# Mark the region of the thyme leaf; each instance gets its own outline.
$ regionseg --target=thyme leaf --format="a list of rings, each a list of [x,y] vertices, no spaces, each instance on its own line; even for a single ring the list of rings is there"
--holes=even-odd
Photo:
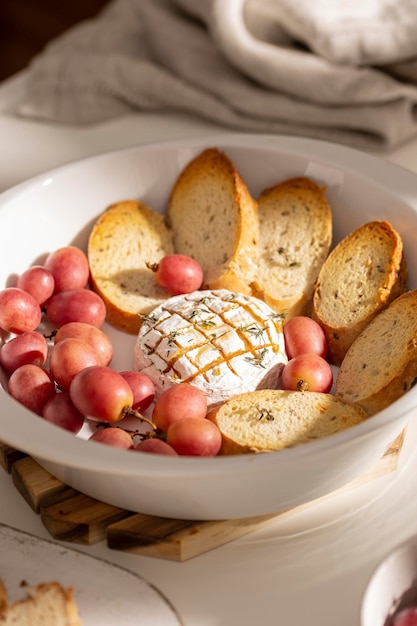
[[[240,326],[239,329],[240,330],[249,334],[257,338],[262,336],[262,334],[266,331],[266,327],[263,328],[255,324],[256,325],[248,326]]]
[[[259,414],[258,421],[260,421],[263,419],[267,421],[274,421],[275,418],[271,410],[271,409],[260,408],[258,405],[256,408],[258,410]]]
[[[259,351],[256,355],[252,356],[249,356],[245,357],[245,360],[255,366],[265,368],[265,364],[264,366],[263,362],[265,359],[267,352],[267,348],[262,349],[264,350]]]

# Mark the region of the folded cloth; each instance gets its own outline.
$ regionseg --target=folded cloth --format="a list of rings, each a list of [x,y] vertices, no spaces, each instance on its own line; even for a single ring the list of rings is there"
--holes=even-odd
[[[181,111],[197,115],[234,130],[313,137],[373,150],[389,149],[417,135],[417,39],[413,35],[417,27],[417,13],[414,0],[287,0],[113,0],[97,18],[81,23],[48,45],[29,67],[26,96],[16,109],[19,115],[75,124],[97,123],[135,111]]]

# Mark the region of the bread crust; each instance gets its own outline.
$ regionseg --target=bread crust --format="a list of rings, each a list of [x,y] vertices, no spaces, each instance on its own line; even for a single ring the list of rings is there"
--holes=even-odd
[[[259,230],[257,202],[253,199],[246,185],[232,161],[222,152],[216,148],[208,148],[198,155],[183,169],[172,190],[167,208],[166,223],[173,233],[176,253],[188,255],[196,259],[202,267],[204,275],[204,287],[208,289],[225,289],[251,295],[250,284],[253,280],[257,271]]]
[[[148,314],[153,308],[168,298],[169,293],[157,286],[152,271],[147,264],[157,264],[162,257],[174,252],[171,232],[166,228],[163,216],[154,211],[144,203],[136,200],[125,200],[112,205],[98,218],[91,231],[88,244],[88,256],[90,268],[90,282],[92,289],[100,295],[105,302],[107,313],[107,321],[120,330],[135,335],[141,326],[141,316]]]
[[[299,445],[330,435],[357,424],[367,419],[367,415],[363,409],[331,394],[312,392],[288,391],[273,389],[265,389],[235,396],[209,413],[207,417],[217,425],[222,435],[221,455],[230,455],[246,453],[269,452]]]
[[[417,289],[400,296],[375,317],[352,344],[342,362],[336,379],[335,392],[337,396],[361,406],[369,415],[373,415],[387,407],[407,392],[417,381]]]
[[[321,267],[313,295],[312,318],[320,324],[326,335],[328,349],[327,358],[332,364],[339,365],[353,342],[374,317],[407,289],[408,272],[406,261],[404,257],[402,240],[398,232],[386,221],[373,221],[364,224],[344,238],[331,252]]]
[[[326,189],[307,177],[293,177],[264,190],[258,197],[260,230],[259,259],[257,276],[252,285],[252,294],[264,300],[276,311],[285,314],[285,322],[298,315],[310,315],[313,290],[321,267],[329,252],[332,240],[332,211],[326,197]]]

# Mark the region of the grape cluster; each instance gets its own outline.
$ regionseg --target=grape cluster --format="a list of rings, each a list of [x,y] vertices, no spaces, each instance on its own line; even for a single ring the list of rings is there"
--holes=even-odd
[[[107,315],[103,299],[89,288],[89,266],[87,257],[82,250],[74,246],[65,246],[49,254],[43,265],[31,266],[18,277],[15,287],[9,287],[0,291],[0,328],[4,341],[0,349],[0,364],[8,377],[7,390],[12,397],[45,420],[75,434],[79,433],[86,420],[98,426],[89,439],[118,448],[171,455],[214,456],[220,450],[221,437],[217,427],[206,419],[207,403],[204,394],[189,385],[181,385],[167,392],[155,403],[151,422],[143,414],[154,402],[155,390],[152,381],[142,373],[128,370],[118,372],[110,367],[113,355],[113,345],[101,328]],[[202,274],[192,259],[171,255],[168,260],[162,260],[155,272],[155,281],[167,286],[167,291],[193,289],[201,284]],[[125,417],[133,415],[150,426],[150,432],[128,431],[116,424]],[[47,320],[54,329],[48,336],[41,332],[41,322]]]
[[[12,397],[49,422],[76,434],[80,432],[86,420],[97,425],[91,440],[123,449],[169,455],[216,456],[221,448],[221,435],[216,425],[207,419],[207,399],[203,392],[188,384],[182,383],[166,390],[155,402],[155,389],[151,380],[143,373],[127,370],[118,372],[110,367],[113,355],[113,345],[101,327],[106,319],[106,308],[103,299],[89,288],[89,265],[86,253],[74,246],[65,246],[49,254],[43,265],[32,265],[17,278],[16,286],[0,290],[0,332],[5,338],[0,349],[0,364],[8,377],[7,390]],[[320,326],[309,317],[300,316],[288,321],[283,328],[286,351],[289,359],[283,370],[281,379],[282,387],[288,390],[328,392],[332,388],[333,377],[331,368],[326,359],[327,348],[324,334]],[[154,267],[155,281],[169,293],[184,293],[196,290],[202,285],[203,276],[201,269],[193,259],[179,255],[167,255]],[[148,425],[149,432],[129,431],[116,424],[128,416],[135,416]],[[41,332],[41,322],[47,320],[54,329],[49,336]],[[142,415],[154,403],[151,419]]]

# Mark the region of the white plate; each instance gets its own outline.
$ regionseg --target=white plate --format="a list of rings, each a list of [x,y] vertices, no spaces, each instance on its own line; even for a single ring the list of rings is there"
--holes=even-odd
[[[0,575],[8,593],[9,602],[24,597],[24,590],[21,586],[22,581],[35,585],[45,582],[58,581],[65,587],[73,587],[75,598],[84,626],[180,626],[181,622],[167,600],[149,583],[125,569],[50,541],[40,539],[32,535],[0,524]]]

